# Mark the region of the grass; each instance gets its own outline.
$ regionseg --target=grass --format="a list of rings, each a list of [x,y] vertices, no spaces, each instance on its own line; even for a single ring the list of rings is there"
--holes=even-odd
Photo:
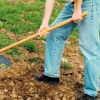
[[[26,33],[30,31],[34,31],[39,28],[40,24],[42,20],[42,18],[41,20],[42,16],[43,10],[40,9],[42,8],[39,8],[36,4],[30,5],[32,6],[23,3],[13,4],[12,5],[8,3],[5,3],[5,5],[2,1],[0,5],[4,5],[5,6],[1,6],[0,13],[0,20],[3,24],[3,26],[1,27],[5,28],[10,31],[15,33],[17,35],[21,35]],[[24,20],[24,23],[21,21]],[[42,6],[42,1],[41,4]],[[41,13],[38,12],[40,12],[41,10]],[[29,22],[31,23],[28,23]]]
[[[17,35],[24,35],[28,33],[30,31],[34,31],[35,33],[40,26],[42,21],[42,20],[44,9],[45,4],[45,0],[42,0],[38,1],[38,2],[37,4],[37,0],[34,0],[34,4],[31,5],[23,3],[21,0],[19,1],[21,2],[13,4],[10,2],[6,2],[6,0],[0,0],[0,21],[3,23],[2,28],[6,28],[8,30],[15,33]],[[56,9],[59,7],[57,6],[56,5],[52,15],[50,22],[50,23],[54,20],[61,10],[61,7],[60,9]],[[58,0],[59,3],[65,3],[65,1],[63,0]]]
[[[22,44],[22,46],[26,48],[29,52],[36,52],[36,44],[35,46],[34,42],[31,42],[29,41]]]
[[[80,56],[84,56],[82,52],[80,50],[79,54]]]
[[[15,55],[15,54],[19,55],[20,54],[17,47],[14,47],[14,48],[7,51],[6,53],[11,55]]]
[[[78,39],[78,28],[76,27],[72,32],[71,36],[70,34],[70,38],[73,42],[77,37]]]
[[[1,34],[0,37],[0,49],[9,45],[15,42],[13,41],[15,40],[12,40],[5,35],[6,34]]]
[[[72,69],[73,68],[72,65],[66,62],[63,62],[62,65],[65,70]]]
[[[36,58],[32,57],[34,58],[30,58],[27,60],[31,63],[36,62],[38,62],[38,58]]]
[[[21,52],[19,52],[18,47],[14,47],[14,48],[7,51],[6,54],[12,55],[13,60],[16,61],[21,61],[22,59],[21,58],[21,54],[24,54]]]
[[[0,28],[2,28],[3,24],[0,20]]]

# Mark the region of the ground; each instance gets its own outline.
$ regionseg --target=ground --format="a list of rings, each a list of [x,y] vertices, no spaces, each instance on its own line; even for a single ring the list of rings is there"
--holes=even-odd
[[[60,71],[60,82],[58,86],[52,86],[42,82],[38,82],[33,78],[34,74],[39,73],[41,73],[42,74],[44,70],[44,56],[45,42],[42,40],[37,39],[39,40],[34,40],[34,42],[37,46],[37,50],[35,53],[27,51],[25,48],[19,47],[19,51],[23,52],[24,55],[21,55],[21,61],[19,61],[13,60],[11,55],[9,55],[4,52],[4,53],[1,54],[6,57],[11,61],[12,65],[11,67],[4,69],[0,69],[0,100],[75,100],[83,94],[83,87],[84,85],[83,80],[84,74],[83,76],[84,68],[84,64],[83,57],[80,51],[78,44],[78,40],[76,38],[73,42],[70,38],[66,41],[68,45],[65,48],[63,54],[63,58],[66,59],[67,59],[68,63],[69,63],[74,67],[71,69],[65,70],[63,66],[61,66]],[[17,41],[18,41],[26,37],[16,37],[13,33],[9,33],[8,31],[7,35],[9,38],[14,39]],[[27,60],[31,57],[39,58],[38,59],[39,61],[35,63],[31,63]],[[30,35],[32,34],[31,32]]]

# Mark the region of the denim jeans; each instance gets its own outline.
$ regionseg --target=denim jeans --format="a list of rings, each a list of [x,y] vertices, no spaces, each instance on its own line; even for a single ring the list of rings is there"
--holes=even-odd
[[[46,40],[46,48],[45,57],[45,61],[44,68],[45,66],[44,74],[50,77],[54,77],[56,78],[60,76],[60,65],[63,51],[66,39],[67,39],[75,27],[78,26],[79,36],[79,45],[81,50],[84,55],[85,66],[84,79],[84,93],[93,96],[97,96],[97,94],[99,86],[100,67],[100,47],[99,30],[99,25],[100,11],[99,13],[100,7],[100,1],[98,0],[83,0],[82,7],[82,12],[87,11],[88,13],[88,14],[82,21],[77,24],[77,23],[72,22],[69,24],[63,26],[50,32],[51,33],[47,35]],[[58,16],[55,20],[51,25],[52,26],[57,24],[68,19],[72,16],[74,8],[73,4],[69,3],[67,3],[64,7],[60,14]]]

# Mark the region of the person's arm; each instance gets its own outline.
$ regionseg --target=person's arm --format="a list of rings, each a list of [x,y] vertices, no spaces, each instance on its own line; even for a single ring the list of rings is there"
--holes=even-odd
[[[55,0],[46,0],[45,8],[44,15],[43,19],[42,24],[47,23],[49,23],[50,18],[54,7]]]
[[[42,26],[41,24],[39,31],[38,29],[38,34],[41,36],[45,36],[46,33],[44,29],[48,28],[49,21],[52,14],[53,8],[54,8],[55,0],[46,0],[45,8],[44,12],[44,16],[42,22]]]
[[[74,21],[75,22],[77,23],[78,22],[82,20],[81,16],[82,12],[81,8],[82,4],[82,0],[74,0],[74,12],[72,18]]]

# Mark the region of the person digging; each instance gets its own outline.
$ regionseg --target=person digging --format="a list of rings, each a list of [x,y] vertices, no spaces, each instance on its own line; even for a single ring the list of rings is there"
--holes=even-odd
[[[67,39],[75,27],[78,26],[79,36],[79,46],[84,56],[85,65],[84,76],[84,95],[78,100],[98,100],[97,98],[99,86],[100,67],[100,46],[99,31],[100,5],[100,0],[69,0],[69,1],[64,7],[61,12],[55,20],[50,26],[53,26],[57,24],[70,18],[74,19],[72,20],[74,21],[70,23],[54,30],[49,33],[49,34],[44,30],[49,27],[49,22],[54,6],[54,4],[56,0],[46,0],[44,16],[43,19],[42,24],[39,29],[38,33],[40,36],[44,36],[47,34],[48,34],[46,37],[46,49],[45,56],[44,73],[43,75],[35,74],[34,77],[38,82],[42,81],[54,86],[58,85],[59,84],[60,70],[60,65],[62,54],[64,47],[66,39]],[[88,15],[84,18],[81,17],[81,13],[85,11],[89,12],[88,13]]]

